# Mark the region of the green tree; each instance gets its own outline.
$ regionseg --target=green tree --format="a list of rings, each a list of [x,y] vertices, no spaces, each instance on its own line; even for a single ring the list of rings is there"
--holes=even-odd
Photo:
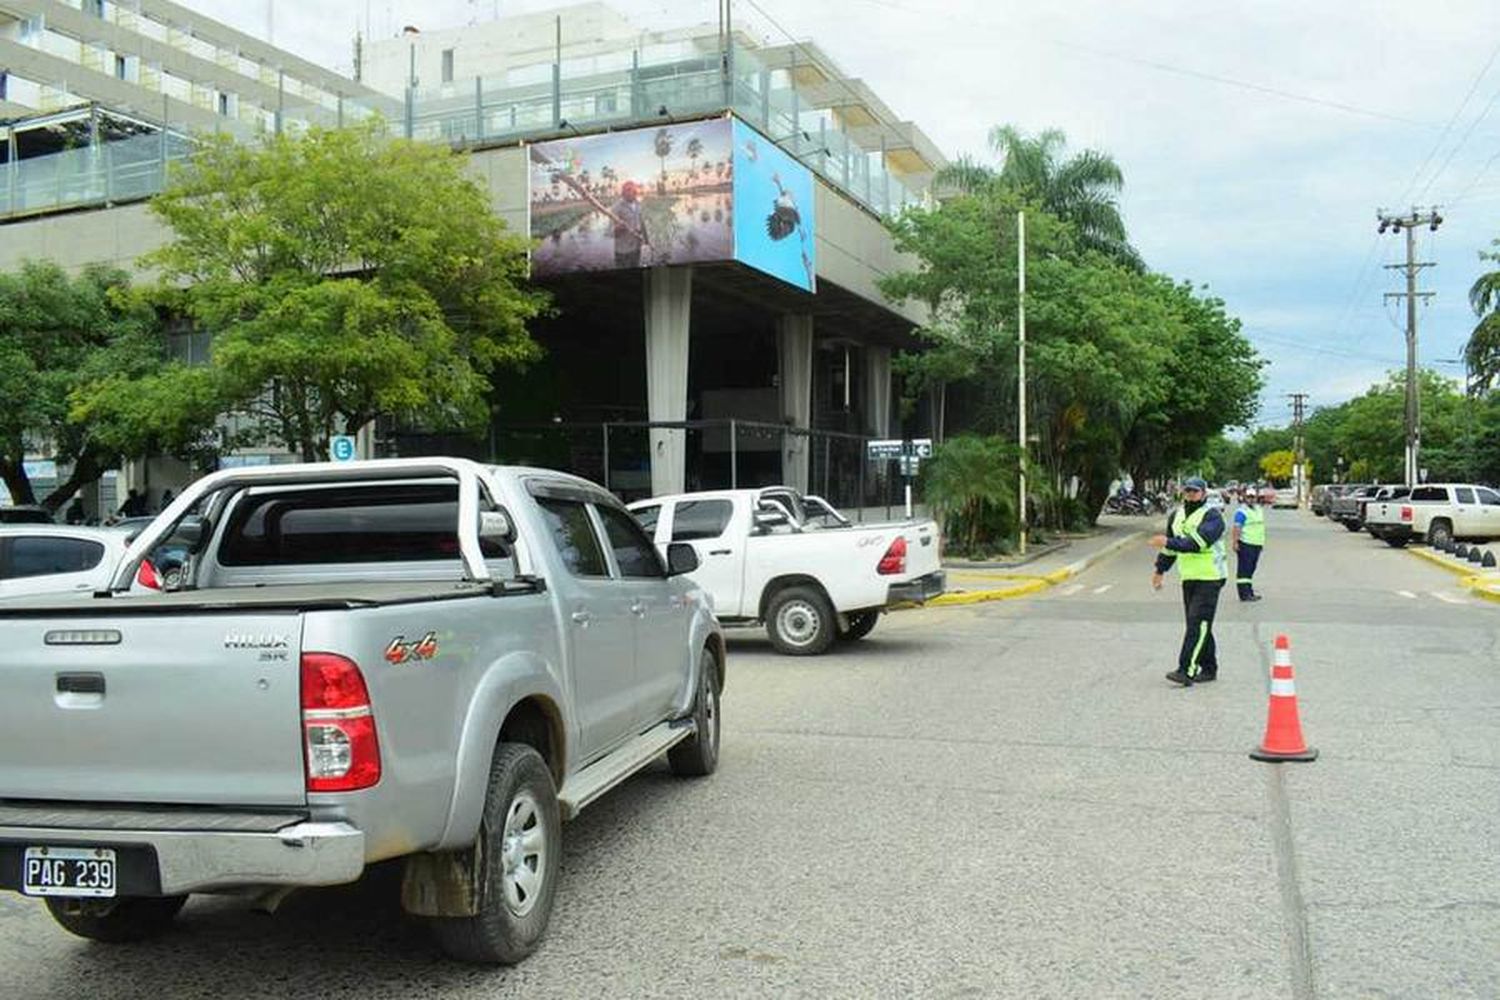
[[[1471,288],[1469,294],[1470,303],[1480,320],[1471,334],[1466,349],[1466,357],[1472,378],[1481,390],[1488,391],[1500,377],[1500,239],[1492,241],[1493,251],[1480,251],[1481,260],[1497,265],[1495,269],[1480,276]]]
[[[658,190],[660,194],[665,194],[667,187],[667,175],[665,163],[666,158],[671,155],[674,147],[675,138],[668,129],[662,128],[657,131],[654,138],[654,150],[660,161],[661,169]]]
[[[1112,257],[1134,270],[1144,270],[1144,264],[1129,242],[1117,199],[1123,187],[1123,172],[1111,156],[1096,150],[1085,150],[1064,160],[1067,145],[1066,134],[1053,128],[1031,136],[1010,125],[992,127],[988,139],[992,152],[1003,159],[998,171],[967,156],[939,172],[936,181],[970,195],[1000,185],[1076,227],[1080,245]]]
[[[173,240],[144,259],[161,274],[160,301],[214,336],[210,371],[226,409],[245,419],[255,435],[293,449],[308,461],[323,458],[331,435],[360,427],[380,414],[396,414],[431,427],[478,430],[488,418],[488,375],[499,366],[522,366],[540,354],[525,325],[546,308],[546,297],[526,284],[526,244],[495,217],[484,190],[464,173],[461,158],[440,146],[382,138],[374,124],[353,129],[277,136],[247,147],[223,137],[209,140],[151,208],[172,230]]]
[[[15,503],[34,503],[38,500],[22,463],[28,451],[43,448],[71,473],[40,501],[56,512],[80,489],[126,458],[153,448],[175,449],[199,440],[214,418],[181,399],[152,400],[124,393],[110,413],[77,413],[77,400],[103,384],[129,384],[144,379],[172,379],[185,369],[168,360],[165,336],[155,311],[130,289],[128,277],[120,270],[94,265],[73,276],[51,262],[27,262],[15,273],[0,274],[0,397],[6,404],[0,411],[0,474]]]
[[[924,495],[940,520],[950,549],[976,558],[993,554],[1004,540],[1015,536],[1018,501],[1018,450],[1014,443],[992,436],[960,435],[940,444],[924,470]]]

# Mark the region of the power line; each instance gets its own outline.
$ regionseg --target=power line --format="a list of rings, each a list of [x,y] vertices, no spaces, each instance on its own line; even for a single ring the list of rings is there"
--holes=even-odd
[[[1485,119],[1500,99],[1500,89],[1498,87],[1478,116],[1472,120],[1457,145],[1452,148],[1437,171],[1427,182],[1418,194],[1419,198],[1425,197],[1435,181],[1442,175],[1457,152],[1463,148],[1479,123]]]
[[[1440,148],[1472,97],[1500,54],[1500,43],[1497,43],[1479,72],[1474,78],[1464,96],[1443,128],[1439,136],[1397,200],[1398,204],[1406,201],[1415,185]]]

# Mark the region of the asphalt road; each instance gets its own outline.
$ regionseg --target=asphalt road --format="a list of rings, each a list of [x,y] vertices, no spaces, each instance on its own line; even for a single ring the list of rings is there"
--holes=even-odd
[[[721,771],[707,781],[676,781],[660,766],[617,790],[567,827],[563,887],[547,942],[525,965],[506,971],[448,964],[395,903],[395,871],[380,871],[357,887],[295,896],[272,918],[228,899],[194,899],[171,935],[146,947],[106,948],[69,938],[32,901],[0,895],[0,998],[359,997],[886,997],[1497,998],[1500,984],[1500,607],[1469,598],[1443,570],[1299,512],[1272,512],[1257,605],[1220,602],[1220,682],[1183,691],[1165,683],[1182,629],[1175,579],[1161,595],[1148,590],[1149,552],[1133,548],[1035,599],[888,615],[868,640],[817,660],[780,658],[746,632],[732,646]],[[1290,635],[1305,734],[1323,755],[1314,764],[1264,765],[1247,759],[1264,726],[1271,643],[1278,631]]]

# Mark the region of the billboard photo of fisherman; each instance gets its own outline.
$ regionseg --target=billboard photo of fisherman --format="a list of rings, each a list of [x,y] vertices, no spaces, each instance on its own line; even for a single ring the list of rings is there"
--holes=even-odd
[[[730,122],[716,119],[539,143],[529,146],[531,235],[538,243],[532,251],[533,276],[732,259],[734,250],[733,177]]]

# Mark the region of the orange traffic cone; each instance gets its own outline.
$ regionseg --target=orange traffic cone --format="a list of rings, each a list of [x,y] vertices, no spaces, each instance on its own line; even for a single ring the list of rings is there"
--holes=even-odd
[[[1269,762],[1290,761],[1308,762],[1317,759],[1317,750],[1307,746],[1302,733],[1299,718],[1288,639],[1285,634],[1276,635],[1266,731],[1261,745],[1249,753],[1252,759]]]

